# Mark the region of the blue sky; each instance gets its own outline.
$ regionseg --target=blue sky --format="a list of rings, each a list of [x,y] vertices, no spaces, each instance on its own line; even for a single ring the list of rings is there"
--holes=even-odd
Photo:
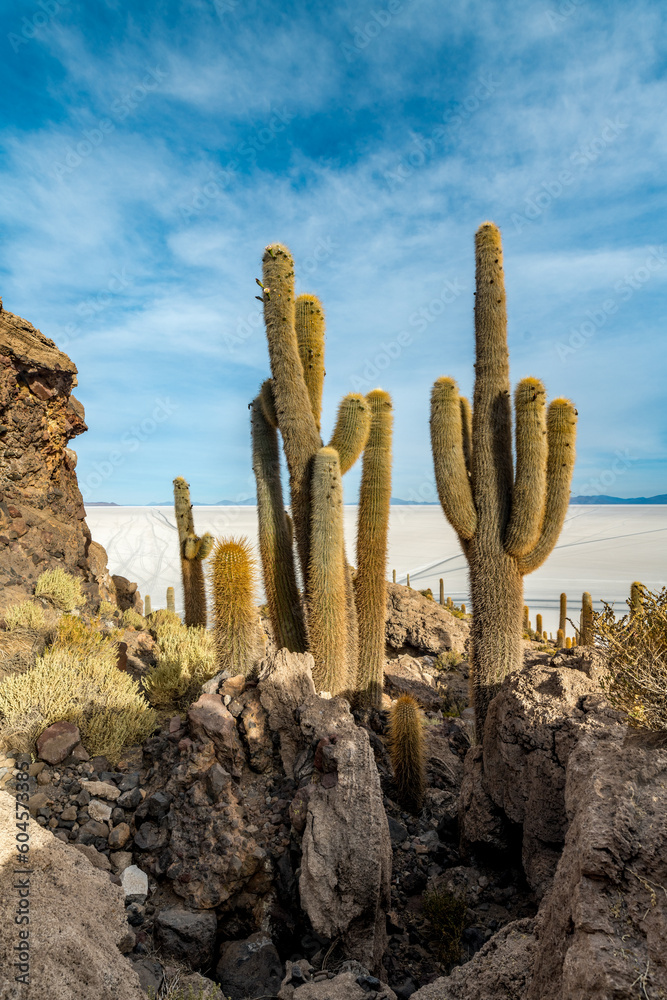
[[[0,291],[6,309],[29,319],[74,359],[90,431],[73,442],[84,499],[139,503],[169,499],[174,475],[185,476],[198,503],[252,496],[248,405],[269,368],[256,285],[264,245],[281,240],[295,256],[298,289],[321,296],[329,326],[323,433],[328,436],[341,395],[382,386],[393,394],[395,408],[394,497],[435,500],[428,423],[430,385],[439,375],[452,374],[466,393],[473,387],[473,231],[488,218],[504,231],[512,382],[530,374],[544,378],[549,396],[568,395],[579,408],[579,440],[573,492],[637,496],[667,492],[667,352],[664,347],[667,292],[665,14],[659,1],[632,3],[567,0],[504,3],[475,0],[374,0],[370,3],[255,3],[242,0],[87,0],[20,0],[2,5],[0,86],[5,99],[0,145]],[[355,502],[359,469],[346,476],[346,500]]]

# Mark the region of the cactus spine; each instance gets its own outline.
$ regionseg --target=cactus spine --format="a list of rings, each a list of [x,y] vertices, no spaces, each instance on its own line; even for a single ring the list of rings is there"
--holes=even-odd
[[[391,710],[389,722],[388,744],[399,802],[408,810],[414,813],[419,812],[422,805],[425,783],[423,723],[417,702],[409,694],[398,698]]]
[[[534,377],[520,381],[515,394],[516,426],[516,475],[513,469],[509,369],[501,237],[496,225],[485,223],[477,230],[475,325],[476,355],[471,438],[467,444],[464,413],[468,412],[453,379],[439,379],[432,388],[431,437],[439,500],[448,519],[456,530],[469,564],[472,611],[471,643],[473,650],[471,678],[477,731],[480,737],[488,706],[506,675],[520,668],[522,660],[523,575],[538,568],[547,558],[557,540],[567,509],[574,458],[576,411],[567,399],[554,400],[545,412],[545,389]]]
[[[175,592],[173,587],[168,587],[166,593],[166,600],[167,610],[171,611],[175,613]]]
[[[151,600],[150,595],[146,594],[144,600],[144,617],[148,617],[152,612]]]
[[[343,503],[342,484],[338,454],[334,448],[324,447],[319,450],[315,458],[312,477],[312,517],[310,583],[308,602],[308,619],[311,651],[314,659],[313,679],[317,690],[325,690],[335,696],[350,691],[355,681],[356,664],[349,661],[355,656],[351,646],[349,611],[349,569],[345,556],[343,528]]]
[[[564,592],[560,594],[559,617],[559,623],[558,627],[563,633],[565,636],[567,621],[567,596]]]
[[[206,626],[207,621],[206,604],[206,591],[203,570],[203,560],[210,554],[214,541],[211,535],[207,533],[200,538],[195,533],[188,483],[181,476],[173,480],[175,514],[178,532],[184,599],[184,619],[187,626]]]
[[[582,596],[581,629],[580,644],[585,646],[593,644],[593,612],[592,601],[590,593],[584,592]]]
[[[641,613],[643,605],[642,597],[644,588],[642,583],[638,581],[634,581],[631,585],[630,598],[630,617],[632,618]]]
[[[377,388],[368,394],[367,399],[372,416],[370,431],[363,457],[357,528],[357,572],[355,580],[355,598],[359,629],[359,665],[357,679],[357,690],[361,704],[381,707],[383,686],[385,650],[386,586],[386,556],[391,490],[392,404],[388,393]]]
[[[235,539],[222,539],[215,545],[212,561],[211,581],[214,610],[214,636],[220,668],[235,674],[248,674],[262,654],[264,646],[258,611],[254,603],[255,575],[256,568],[250,543],[246,538]]]

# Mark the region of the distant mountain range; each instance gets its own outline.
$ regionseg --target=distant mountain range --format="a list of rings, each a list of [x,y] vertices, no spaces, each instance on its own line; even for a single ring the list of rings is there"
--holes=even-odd
[[[667,493],[651,497],[622,498],[603,495],[591,496],[577,496],[571,498],[570,503],[574,505],[657,505],[667,504]],[[194,502],[192,506],[256,506],[256,497],[240,501],[228,500],[222,500],[214,504],[205,504]],[[418,501],[406,500],[392,497],[390,503],[396,505],[438,506],[437,502]],[[84,502],[86,507],[115,507],[122,506],[114,502],[95,501],[97,502]],[[145,506],[173,507],[173,500],[161,502],[151,502]]]
[[[621,498],[604,495],[590,496],[583,496],[571,497],[570,504],[587,505],[601,505],[605,504],[610,505],[654,505],[667,504],[667,494],[662,494],[653,497]]]

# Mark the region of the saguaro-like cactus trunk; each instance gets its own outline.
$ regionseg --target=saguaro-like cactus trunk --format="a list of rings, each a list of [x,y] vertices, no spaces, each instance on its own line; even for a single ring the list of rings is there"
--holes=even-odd
[[[468,401],[459,396],[455,380],[441,377],[432,390],[431,435],[438,494],[445,514],[457,533],[469,563],[472,604],[472,689],[477,730],[480,735],[489,704],[506,676],[522,665],[523,575],[537,568],[547,558],[560,532],[567,508],[574,457],[576,410],[567,399],[554,400],[546,413],[544,386],[537,379],[528,377],[518,384],[515,396],[516,430],[516,473],[512,448],[512,426],[502,249],[499,229],[487,222],[476,233],[475,378],[471,432]]]

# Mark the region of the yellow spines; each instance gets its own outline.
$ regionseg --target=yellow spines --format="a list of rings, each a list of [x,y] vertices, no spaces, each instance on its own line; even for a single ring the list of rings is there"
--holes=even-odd
[[[175,592],[173,587],[168,587],[166,593],[166,606],[168,611],[175,613]]]
[[[566,632],[567,616],[567,596],[565,592],[560,594],[559,611],[559,623],[558,627],[563,633],[564,636]]]
[[[308,602],[308,615],[309,647],[314,659],[313,679],[317,690],[323,690],[335,695],[348,693],[356,680],[350,674],[351,659],[350,636],[350,613],[354,607],[344,546],[343,523],[343,494],[338,452],[330,447],[323,447],[317,452],[313,466],[311,496],[311,537]]]
[[[262,394],[252,403],[251,420],[253,460],[253,468],[256,479],[259,545],[266,599],[273,636],[278,648],[286,648],[294,652],[305,652],[307,648],[306,626],[296,580],[291,519],[285,511],[281,481],[277,430],[266,417]]]
[[[406,809],[414,813],[419,812],[422,806],[425,784],[425,756],[423,723],[418,704],[409,694],[398,698],[390,712],[388,732],[388,748],[390,754],[399,803]]]
[[[563,629],[559,628],[557,632],[557,638],[556,645],[558,649],[564,648],[565,644],[565,638]]]
[[[339,455],[341,475],[345,474],[356,462],[362,453],[366,445],[370,431],[372,415],[370,406],[367,400],[362,394],[352,393],[344,397],[339,405],[335,428],[328,446],[337,450]]]
[[[271,369],[276,412],[290,476],[291,504],[295,535],[306,589],[309,563],[310,507],[310,473],[313,457],[321,446],[321,440],[313,412],[301,362],[295,327],[294,264],[289,249],[279,244],[274,244],[266,248],[263,259],[264,314]]]
[[[215,546],[212,562],[211,581],[214,610],[214,637],[220,668],[235,674],[247,675],[264,652],[264,637],[260,626],[258,609],[254,602],[255,580],[255,564],[250,543],[246,538],[219,540]]]
[[[546,498],[547,452],[546,405],[546,391],[541,381],[535,378],[525,378],[518,384],[515,395],[516,433],[516,472],[512,495],[511,514],[505,537],[505,550],[512,555],[520,556],[531,550],[538,541],[543,523]]]
[[[579,644],[586,646],[593,644],[593,612],[592,601],[590,593],[584,592],[582,596],[581,627],[581,632]]]
[[[354,589],[359,631],[359,668],[357,678],[357,692],[361,704],[381,707],[383,688],[385,649],[386,587],[386,557],[391,491],[392,437],[393,416],[391,397],[380,388],[368,393],[367,400],[372,416],[370,431],[363,456],[357,530],[357,570]]]
[[[565,638],[565,648],[572,648],[573,643],[571,637],[569,637],[569,636]]]
[[[567,511],[570,497],[570,486],[575,459],[575,451],[577,411],[570,400],[563,398],[557,398],[550,403],[547,413],[547,496],[541,533],[534,548],[519,558],[519,569],[524,574],[530,573],[541,566],[551,552],[560,534]]]
[[[441,377],[434,383],[431,396],[431,440],[436,482],[440,501],[446,516],[461,538],[467,540],[472,538],[476,530],[477,520],[465,456],[461,400],[456,383],[452,378]]]
[[[325,373],[324,365],[325,343],[325,321],[323,308],[319,299],[315,295],[303,294],[296,299],[295,324],[299,352],[312,409],[318,432],[320,428],[323,386]]]

